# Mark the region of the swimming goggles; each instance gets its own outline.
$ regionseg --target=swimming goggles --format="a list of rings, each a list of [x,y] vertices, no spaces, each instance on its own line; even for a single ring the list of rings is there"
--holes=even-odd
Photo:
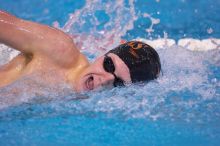
[[[114,80],[113,85],[114,87],[119,86],[123,86],[124,85],[124,81],[118,77],[114,74],[115,70],[115,66],[112,60],[112,58],[106,55],[105,55],[103,63],[104,70],[109,73],[110,73],[114,76]]]

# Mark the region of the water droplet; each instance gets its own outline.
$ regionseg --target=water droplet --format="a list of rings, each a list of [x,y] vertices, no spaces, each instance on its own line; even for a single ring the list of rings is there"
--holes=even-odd
[[[207,31],[208,35],[209,34],[213,33],[213,29],[212,28],[208,28]]]

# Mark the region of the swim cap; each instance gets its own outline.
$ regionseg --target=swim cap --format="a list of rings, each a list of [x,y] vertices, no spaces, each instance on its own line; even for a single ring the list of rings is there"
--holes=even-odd
[[[160,59],[158,53],[150,46],[142,42],[136,41],[131,41],[120,45],[114,49],[111,50],[107,53],[113,53],[120,57],[128,67],[130,72],[131,79],[134,84],[134,82],[143,81],[149,81],[157,78],[160,72],[161,68]]]

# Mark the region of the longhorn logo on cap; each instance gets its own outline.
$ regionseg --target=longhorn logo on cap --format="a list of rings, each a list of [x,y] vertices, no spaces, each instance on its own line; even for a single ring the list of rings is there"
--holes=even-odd
[[[139,58],[139,56],[136,52],[135,50],[137,50],[143,47],[144,46],[140,43],[136,42],[130,42],[127,44],[130,48],[129,47],[129,51],[135,58]]]

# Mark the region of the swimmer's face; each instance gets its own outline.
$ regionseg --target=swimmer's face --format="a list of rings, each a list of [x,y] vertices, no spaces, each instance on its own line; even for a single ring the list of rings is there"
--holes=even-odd
[[[100,57],[86,69],[85,70],[81,75],[79,80],[77,84],[77,91],[87,91],[95,89],[102,87],[109,86],[116,86],[122,84],[126,84],[131,82],[131,79],[128,67],[127,66],[118,56],[112,53],[110,53],[105,56],[102,56]]]

